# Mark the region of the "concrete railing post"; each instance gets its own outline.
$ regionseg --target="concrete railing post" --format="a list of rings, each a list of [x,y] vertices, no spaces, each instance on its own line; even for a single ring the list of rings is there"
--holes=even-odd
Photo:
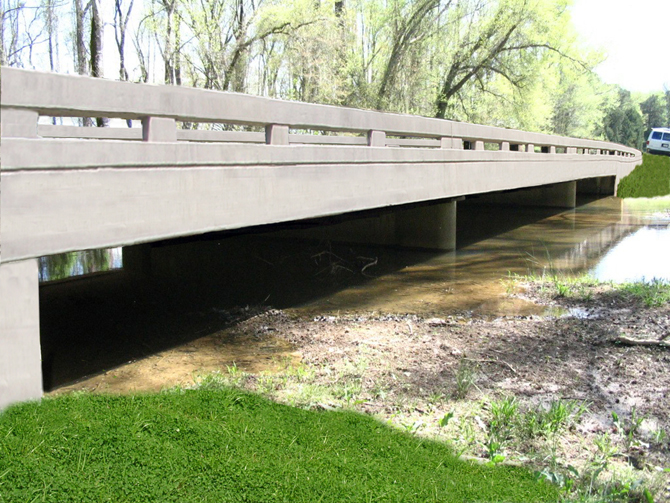
[[[577,148],[575,147],[567,147],[566,149],[566,153],[569,154],[576,154],[577,152]]]
[[[504,141],[500,143],[500,150],[503,151],[510,151],[510,143],[506,141]]]
[[[461,138],[442,137],[440,140],[440,148],[445,149],[456,149],[463,150],[463,142]]]
[[[530,143],[526,145],[526,152],[534,153],[535,152],[534,148],[535,148],[534,144]]]
[[[141,122],[142,122],[143,141],[148,142],[177,142],[176,122],[174,119],[157,117],[144,117]]]
[[[37,112],[30,110],[7,108],[2,108],[0,113],[1,137],[17,137],[30,138],[37,137],[37,127],[39,115]]]
[[[386,134],[384,131],[370,130],[367,134],[368,146],[379,147],[386,147]]]
[[[480,140],[476,140],[474,143],[474,150],[478,151],[482,151],[485,150],[484,143],[484,141]]]
[[[271,124],[265,126],[265,141],[267,145],[289,145],[289,126],[285,125]]]
[[[552,154],[556,154],[556,147],[552,145],[552,146],[549,147],[549,153]]]

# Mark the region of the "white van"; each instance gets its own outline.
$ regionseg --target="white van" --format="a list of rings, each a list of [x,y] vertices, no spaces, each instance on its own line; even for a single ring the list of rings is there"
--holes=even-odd
[[[670,128],[653,128],[646,143],[646,151],[652,154],[670,155]]]

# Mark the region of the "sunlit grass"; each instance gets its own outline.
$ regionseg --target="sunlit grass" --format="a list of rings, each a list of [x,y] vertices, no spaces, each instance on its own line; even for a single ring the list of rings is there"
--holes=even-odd
[[[620,181],[617,191],[617,196],[623,198],[649,198],[659,196],[664,196],[670,194],[670,157],[665,156],[653,155],[644,153],[643,156],[643,163],[637,167],[627,176]]]
[[[419,438],[352,411],[313,411],[282,405],[253,394],[223,386],[215,379],[203,382],[201,389],[172,391],[150,395],[120,396],[72,394],[12,407],[0,415],[0,501],[88,501],[210,501],[214,502],[331,501],[398,501],[407,502],[448,501],[526,502],[557,501],[558,489],[527,470],[508,466],[487,466],[458,459],[448,444]]]

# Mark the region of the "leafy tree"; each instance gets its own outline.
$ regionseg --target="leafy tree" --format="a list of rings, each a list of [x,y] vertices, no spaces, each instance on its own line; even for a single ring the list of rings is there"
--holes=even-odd
[[[548,53],[560,55],[567,63],[580,65],[586,67],[585,63],[563,51],[562,43],[567,27],[567,4],[565,0],[546,0],[534,2],[527,0],[500,0],[494,3],[482,0],[459,1],[459,24],[458,33],[450,38],[450,51],[442,71],[437,95],[435,117],[446,118],[452,102],[466,86],[474,86],[482,93],[494,92],[491,84],[501,77],[516,91],[532,84],[538,70]]]
[[[659,127],[666,124],[666,114],[665,105],[657,94],[653,94],[640,104],[640,108],[643,116],[645,129],[645,138],[649,133],[653,127]]]
[[[644,123],[643,118],[636,104],[632,101],[630,92],[619,87],[618,94],[618,100],[615,105],[609,108],[604,118],[603,125],[603,132],[606,139],[613,142],[620,143],[635,148],[641,148],[644,140]]]

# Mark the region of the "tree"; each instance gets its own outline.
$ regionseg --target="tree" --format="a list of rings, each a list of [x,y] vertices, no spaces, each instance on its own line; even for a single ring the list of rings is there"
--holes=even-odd
[[[392,43],[391,49],[385,63],[379,84],[376,108],[383,109],[391,92],[394,88],[401,66],[407,63],[408,56],[412,48],[417,46],[431,33],[435,20],[430,18],[433,13],[447,10],[451,4],[450,0],[439,10],[440,0],[420,0],[414,4],[410,2],[408,7],[410,11],[405,14],[400,8],[394,17]]]
[[[130,78],[125,63],[125,49],[126,37],[128,29],[128,23],[133,6],[135,0],[131,0],[125,10],[123,4],[125,0],[115,0],[114,9],[114,30],[115,40],[119,56],[119,77],[121,81],[126,81]]]
[[[644,137],[644,122],[636,104],[632,101],[630,92],[619,87],[618,92],[618,100],[613,106],[609,108],[604,118],[603,125],[603,131],[605,138],[609,141],[620,143],[635,148],[642,148]]]
[[[464,0],[459,2],[458,17],[458,33],[451,38],[449,56],[445,62],[435,104],[435,117],[446,118],[451,102],[469,85],[475,85],[481,94],[491,92],[491,83],[500,77],[508,82],[513,89],[520,90],[531,83],[544,56],[548,53],[558,54],[566,63],[579,65],[587,69],[587,65],[577,58],[571,56],[562,50],[561,41],[564,37],[567,20],[565,14],[567,7],[565,0],[549,0],[534,2],[527,0],[500,0],[496,2],[488,2],[484,0]]]
[[[664,126],[666,123],[666,114],[665,105],[657,94],[653,94],[640,104],[640,109],[643,115],[645,131],[645,137],[648,135],[652,128]]]
[[[0,64],[22,68],[25,64],[24,56],[27,52],[28,64],[32,66],[33,51],[35,47],[44,41],[44,25],[41,21],[41,6],[28,5],[22,0],[1,0],[0,5]]]

